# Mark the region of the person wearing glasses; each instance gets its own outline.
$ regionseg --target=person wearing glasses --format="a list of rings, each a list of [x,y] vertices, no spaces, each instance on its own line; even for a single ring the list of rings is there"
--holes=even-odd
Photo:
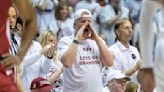
[[[123,73],[119,70],[113,70],[109,72],[108,72],[106,80],[106,86],[103,90],[103,92],[125,92],[126,88],[126,82],[131,80],[130,79],[129,77],[128,77]]]

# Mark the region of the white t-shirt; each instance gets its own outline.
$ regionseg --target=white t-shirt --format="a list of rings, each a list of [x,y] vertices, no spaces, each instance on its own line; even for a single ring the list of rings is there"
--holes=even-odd
[[[95,42],[89,39],[87,39],[79,44],[77,48],[77,52],[76,61],[75,60],[71,68],[64,68],[63,81],[63,92],[102,92],[103,90],[102,83],[102,79],[101,72],[102,64],[100,60],[99,50]],[[63,54],[69,47],[71,45],[74,38],[75,37],[71,36],[69,37],[64,37],[59,41],[58,45],[59,55],[59,59],[61,59],[61,57]]]

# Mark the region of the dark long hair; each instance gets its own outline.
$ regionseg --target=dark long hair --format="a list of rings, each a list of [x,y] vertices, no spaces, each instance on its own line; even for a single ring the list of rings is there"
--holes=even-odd
[[[60,2],[55,8],[55,17],[57,20],[61,20],[62,19],[61,16],[60,12],[63,8],[64,10],[64,7],[67,7],[68,13],[67,17],[69,17],[69,7],[66,3]]]

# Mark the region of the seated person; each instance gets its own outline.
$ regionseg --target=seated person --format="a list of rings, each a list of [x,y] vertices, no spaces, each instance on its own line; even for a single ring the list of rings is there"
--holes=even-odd
[[[31,92],[51,92],[52,91],[53,92],[53,86],[51,86],[48,80],[44,78],[40,77],[38,77],[34,79],[31,83],[31,87],[30,88]]]
[[[128,77],[123,73],[119,70],[114,70],[110,71],[107,75],[106,82],[106,86],[103,90],[103,92],[125,92],[126,88],[126,82],[131,80],[130,79],[129,77]]]

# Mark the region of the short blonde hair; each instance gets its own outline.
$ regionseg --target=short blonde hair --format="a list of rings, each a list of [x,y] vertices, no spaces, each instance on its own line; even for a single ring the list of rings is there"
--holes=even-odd
[[[56,33],[55,33],[51,31],[43,31],[40,35],[38,41],[39,39],[39,42],[43,48],[47,43],[48,39],[48,37],[51,35],[55,36],[56,40],[57,38],[57,37]]]
[[[40,35],[38,41],[39,39],[39,42],[41,45],[43,49],[47,44],[47,43],[49,36],[53,35],[56,39],[57,41],[57,36],[55,32],[49,31],[43,31]],[[53,60],[54,60],[54,63],[57,63],[57,48],[55,48]]]
[[[128,81],[127,83],[125,92],[137,92],[137,91],[139,87],[140,86],[136,83],[131,81]]]
[[[116,33],[117,29],[119,29],[121,25],[122,25],[128,21],[131,23],[129,19],[124,18],[122,19],[118,19],[120,20],[116,21],[114,28],[114,31],[116,36],[116,40],[118,40],[118,35]]]
[[[119,27],[123,24],[128,21],[131,23],[129,19],[124,18],[122,19],[118,19],[120,20],[116,21],[114,28],[114,30],[115,32],[118,28],[119,30]]]

